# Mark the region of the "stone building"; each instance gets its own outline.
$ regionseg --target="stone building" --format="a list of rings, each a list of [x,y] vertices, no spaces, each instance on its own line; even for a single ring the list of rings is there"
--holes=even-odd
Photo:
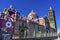
[[[54,10],[51,8],[49,9],[48,14],[50,16],[46,17],[43,17],[39,18],[36,12],[32,10],[28,15],[28,17],[26,18],[20,15],[20,13],[14,9],[12,5],[11,4],[10,8],[5,9],[7,8],[5,8],[2,16],[2,13],[0,13],[0,28],[8,33],[15,35],[18,35],[22,37],[29,35],[28,36],[32,37],[37,36],[37,34],[44,33],[47,32],[45,33],[53,32],[57,32],[56,22],[55,19]],[[31,36],[31,35],[32,35],[33,36]],[[38,34],[38,36],[39,36],[39,35]]]

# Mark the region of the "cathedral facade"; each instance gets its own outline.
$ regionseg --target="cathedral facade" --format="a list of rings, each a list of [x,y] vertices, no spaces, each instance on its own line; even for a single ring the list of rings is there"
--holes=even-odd
[[[5,8],[3,12],[4,13],[0,12],[0,29],[6,33],[8,33],[16,35],[24,36],[24,33],[26,37],[26,33],[28,35],[32,34],[31,35],[35,36],[34,33],[36,34],[40,33],[44,33],[47,32],[45,33],[53,32],[57,32],[57,30],[55,18],[54,10],[50,7],[49,12],[48,10],[48,15],[50,16],[46,17],[43,17],[39,18],[35,11],[32,10],[28,15],[28,17],[26,18],[22,16],[20,16],[20,13],[15,10],[12,6],[11,4],[10,8]]]

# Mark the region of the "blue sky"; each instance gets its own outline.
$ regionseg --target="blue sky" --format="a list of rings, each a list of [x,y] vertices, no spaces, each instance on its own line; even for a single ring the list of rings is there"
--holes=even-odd
[[[58,30],[60,30],[60,17],[59,19],[60,15],[60,7],[59,3],[60,5],[60,0],[0,0],[0,12],[3,12],[4,8],[9,8],[10,5],[13,5],[14,9],[15,9],[20,12],[20,13],[22,16],[26,16],[32,11],[30,10],[34,10],[37,14],[39,17],[46,16],[48,17],[48,11],[51,5],[52,9],[54,9],[55,13],[57,26]]]

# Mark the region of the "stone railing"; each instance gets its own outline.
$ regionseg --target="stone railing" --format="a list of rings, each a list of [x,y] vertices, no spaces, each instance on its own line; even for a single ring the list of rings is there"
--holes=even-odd
[[[38,33],[32,32],[34,33],[30,33],[26,35],[28,36],[24,35],[24,38],[38,38],[49,37],[55,37],[59,35],[56,33],[46,33],[36,32]]]

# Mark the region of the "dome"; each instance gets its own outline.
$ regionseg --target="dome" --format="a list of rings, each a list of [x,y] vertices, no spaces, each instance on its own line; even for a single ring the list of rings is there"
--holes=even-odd
[[[32,10],[29,14],[28,17],[28,19],[38,18],[37,14]]]
[[[32,10],[29,14],[28,16],[32,15],[36,15],[36,13]]]

